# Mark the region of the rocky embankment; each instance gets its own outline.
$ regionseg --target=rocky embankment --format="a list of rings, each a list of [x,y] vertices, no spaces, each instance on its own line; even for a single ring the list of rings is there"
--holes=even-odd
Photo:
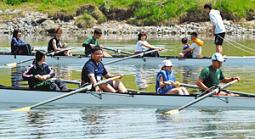
[[[160,34],[177,35],[186,34],[194,31],[203,34],[207,34],[211,28],[210,22],[202,22],[198,23],[190,22],[192,23],[175,24],[167,26],[137,26],[128,24],[124,21],[115,21],[113,20],[105,22],[99,25],[96,25],[91,28],[79,28],[75,23],[75,18],[71,20],[67,21],[67,22],[59,19],[55,19],[45,14],[37,12],[24,11],[16,10],[3,10],[5,11],[0,10],[0,34],[11,35],[13,30],[16,28],[20,29],[25,35],[32,36],[44,36],[51,35],[54,31],[55,28],[59,26],[63,28],[64,31],[67,38],[79,38],[91,33],[93,30],[93,28],[101,28],[105,34],[137,34],[140,30],[145,31],[152,34]],[[235,23],[231,21],[224,21],[225,25],[226,25],[227,33],[234,35],[238,35],[247,34],[255,35],[255,20],[251,21],[244,21],[239,23]]]

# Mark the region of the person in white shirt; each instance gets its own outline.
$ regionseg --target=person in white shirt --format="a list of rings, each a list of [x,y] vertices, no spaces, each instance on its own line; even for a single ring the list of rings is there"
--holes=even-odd
[[[200,58],[202,55],[202,47],[203,43],[200,39],[198,42],[198,34],[196,32],[192,32],[191,35],[191,39],[192,43],[190,47],[184,50],[183,49],[183,53],[192,52],[192,58]]]
[[[147,36],[146,32],[140,32],[138,35],[138,40],[135,47],[135,54],[136,54],[144,52],[149,51],[156,49],[161,50],[160,48],[156,48],[154,47],[145,40],[147,40]],[[149,53],[143,56],[150,57],[159,57],[159,55],[158,51],[154,51],[156,52]]]
[[[215,38],[216,52],[222,53],[223,49],[222,48],[223,41],[225,36],[225,32],[226,30],[221,16],[219,11],[214,9],[212,9],[212,5],[210,4],[206,4],[204,5],[204,9],[205,9],[208,14],[209,12],[210,21],[211,21],[213,25],[213,30],[211,31],[214,31]]]

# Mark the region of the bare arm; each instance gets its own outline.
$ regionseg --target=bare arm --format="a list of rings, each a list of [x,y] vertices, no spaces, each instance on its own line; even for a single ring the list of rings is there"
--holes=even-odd
[[[97,83],[96,79],[94,74],[89,74],[88,76],[90,80],[90,83],[93,85]],[[96,86],[95,89],[96,92],[100,92],[101,90],[99,86]]]
[[[57,47],[56,40],[54,38],[52,42],[53,50],[56,51],[60,51],[62,49],[58,48]]]
[[[238,77],[233,77],[229,78],[225,78],[220,82],[224,83],[228,83],[234,80],[236,80],[240,81],[240,78]]]
[[[209,88],[203,84],[203,79],[202,81],[199,77],[196,82],[196,85],[202,90],[208,90]]]
[[[193,50],[191,49],[193,48],[188,48],[184,50],[182,50],[182,53],[186,53]]]

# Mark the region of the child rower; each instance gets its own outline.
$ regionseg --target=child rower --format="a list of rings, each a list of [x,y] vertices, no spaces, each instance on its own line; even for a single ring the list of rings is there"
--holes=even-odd
[[[189,48],[190,48],[190,45],[188,43],[188,38],[184,37],[184,39],[183,37],[181,41],[183,45],[183,47],[181,53],[179,53],[179,57],[182,58],[192,58],[192,51],[184,51]]]
[[[204,42],[199,39],[198,38],[198,33],[194,32],[192,32],[191,35],[191,39],[192,43],[190,47],[182,51],[183,53],[192,52],[192,58],[200,58],[202,55],[202,47],[204,44]]]
[[[172,69],[173,64],[172,63],[170,60],[164,60],[163,62],[162,60],[161,66],[160,64],[161,69],[158,73],[156,79],[156,93],[159,94],[173,94],[186,95],[190,95],[185,87],[180,87],[179,82],[176,82],[176,81],[173,70]]]
[[[53,79],[53,78],[55,75],[54,71],[47,65],[45,61],[46,59],[46,52],[41,50],[36,52],[35,60],[32,65],[29,66],[26,71],[22,74],[23,79],[28,80],[29,87],[30,89],[39,90],[61,91],[68,91],[67,87],[66,86],[62,81],[57,79]]]

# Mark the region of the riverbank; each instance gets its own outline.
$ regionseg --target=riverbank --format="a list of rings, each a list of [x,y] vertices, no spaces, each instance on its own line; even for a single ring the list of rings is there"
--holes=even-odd
[[[58,19],[53,18],[47,14],[38,12],[27,11],[19,10],[10,10],[0,10],[0,17],[2,17],[0,20],[0,34],[9,36],[9,38],[12,34],[13,29],[17,28],[21,30],[25,36],[48,36],[53,34],[55,27],[62,27],[64,31],[64,39],[68,39],[83,38],[89,34],[93,33],[93,28],[101,28],[105,35],[113,34],[120,35],[129,35],[136,34],[141,31],[145,31],[151,34],[161,35],[165,35],[169,37],[176,35],[186,35],[192,32],[197,32],[200,34],[210,35],[209,34],[211,27],[211,22],[187,22],[180,24],[174,24],[166,26],[139,26],[128,24],[126,20],[121,21],[111,20],[97,25],[97,24],[90,28],[80,28],[75,22],[76,16],[74,19],[66,21]],[[227,33],[231,35],[238,35],[236,36],[245,35],[255,35],[255,20],[249,21],[234,22],[229,20],[224,20],[224,24],[226,25]]]

